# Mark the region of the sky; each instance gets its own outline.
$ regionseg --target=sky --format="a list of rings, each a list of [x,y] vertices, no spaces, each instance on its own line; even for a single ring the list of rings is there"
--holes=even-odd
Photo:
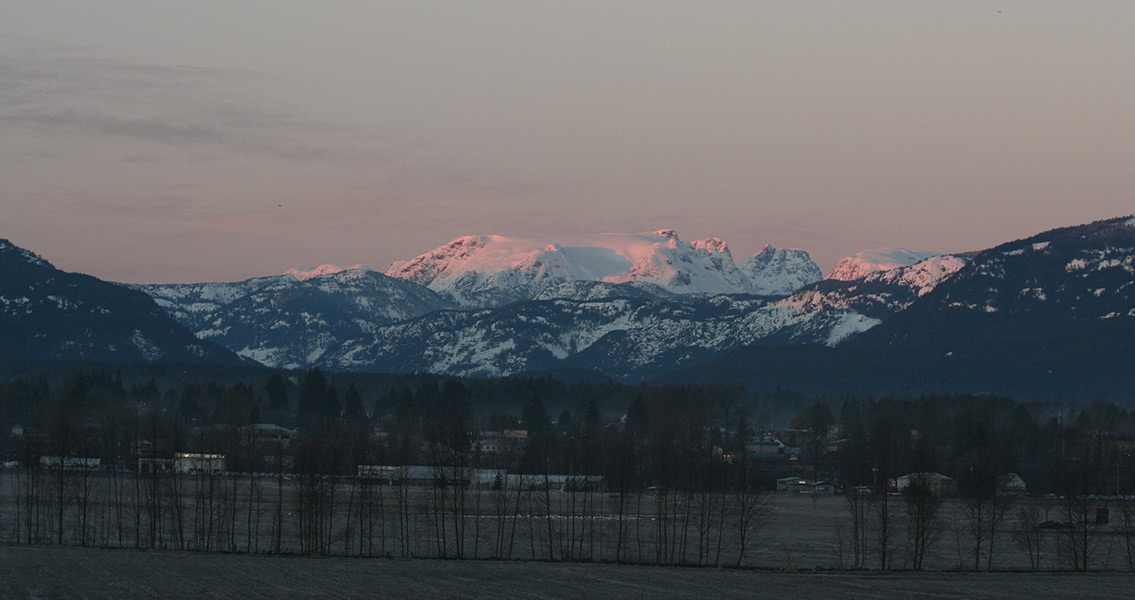
[[[955,1],[726,2],[604,1],[213,2],[0,1],[0,235],[67,270],[132,283],[232,281],[326,263],[382,268],[469,234],[638,232],[674,228],[685,241],[721,237],[739,262],[767,245],[807,249],[826,272],[840,257],[883,245],[943,252],[977,250],[1053,228],[1135,213],[1135,2]]]

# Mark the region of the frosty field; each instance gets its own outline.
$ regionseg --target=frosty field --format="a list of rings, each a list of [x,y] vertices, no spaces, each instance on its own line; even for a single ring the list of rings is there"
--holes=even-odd
[[[1044,598],[1115,599],[1131,593],[1135,578],[1126,574],[1006,573],[810,573],[558,563],[281,557],[34,546],[0,546],[0,598],[187,598],[242,599],[293,597],[298,598],[404,598],[617,599],[790,598],[806,599],[834,598]]]

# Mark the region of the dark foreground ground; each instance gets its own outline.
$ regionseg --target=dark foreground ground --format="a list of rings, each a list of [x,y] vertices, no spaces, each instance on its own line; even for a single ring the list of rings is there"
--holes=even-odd
[[[925,573],[796,573],[599,565],[422,560],[330,559],[24,546],[0,546],[0,598],[401,598],[575,598],[591,600],[677,598],[701,599],[724,598],[828,599],[835,598],[1135,598],[1135,576],[1123,574]]]

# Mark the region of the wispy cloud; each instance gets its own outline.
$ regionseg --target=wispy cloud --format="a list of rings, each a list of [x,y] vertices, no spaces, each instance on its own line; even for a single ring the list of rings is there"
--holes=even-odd
[[[34,52],[0,60],[0,123],[6,130],[30,130],[39,135],[115,137],[174,147],[203,148],[289,160],[377,164],[388,161],[392,142],[382,134],[310,117],[272,97],[271,91],[283,97],[286,85],[270,76],[246,71],[149,64],[77,57],[57,52]],[[250,95],[262,97],[243,102],[236,99]]]

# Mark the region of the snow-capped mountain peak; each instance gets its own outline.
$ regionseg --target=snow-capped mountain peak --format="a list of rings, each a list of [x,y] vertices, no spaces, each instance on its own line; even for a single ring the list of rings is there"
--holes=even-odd
[[[823,276],[822,272],[806,251],[795,249],[779,249],[767,244],[761,251],[738,265],[739,270],[751,279],[753,293],[764,295],[783,295],[790,294],[803,287],[821,280]]]
[[[691,246],[696,249],[711,253],[719,253],[730,254],[730,251],[726,243],[717,237],[691,242]]]
[[[290,276],[298,280],[303,281],[317,277],[349,271],[362,270],[367,270],[367,267],[361,264],[347,267],[333,264],[326,264],[310,269],[303,269],[293,268],[286,271],[281,275]]]
[[[895,247],[883,247],[869,250],[865,250],[844,258],[839,261],[826,278],[847,281],[859,279],[871,273],[890,270],[915,264],[932,257],[937,256],[941,253],[913,251]]]
[[[419,283],[453,298],[463,306],[499,306],[506,303],[534,298],[544,290],[571,281],[594,281],[617,284],[631,282],[652,283],[674,293],[754,293],[751,277],[738,270],[726,244],[717,237],[691,243],[682,241],[674,230],[664,229],[650,233],[622,234],[494,235],[465,236],[410,260],[393,263],[385,274]]]

